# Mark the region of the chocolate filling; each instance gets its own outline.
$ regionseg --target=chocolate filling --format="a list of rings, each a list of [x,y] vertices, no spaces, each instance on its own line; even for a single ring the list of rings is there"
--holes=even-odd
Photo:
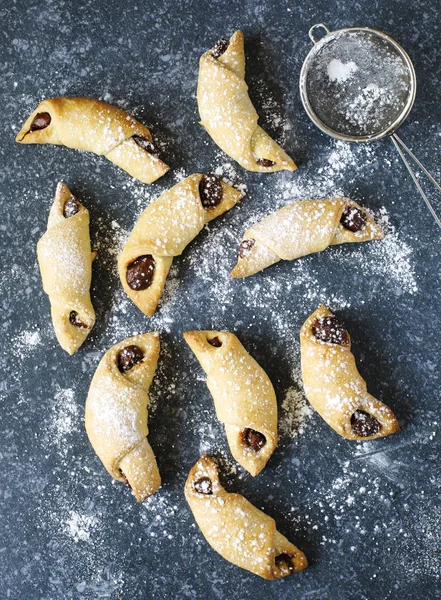
[[[194,482],[194,487],[197,492],[204,495],[212,495],[212,482],[210,478],[205,476]]]
[[[348,334],[343,321],[339,316],[326,316],[315,320],[312,326],[312,332],[315,337],[321,341],[328,343],[343,345],[348,345],[349,341],[348,338]]]
[[[117,362],[119,371],[123,373],[130,370],[138,363],[142,362],[144,355],[143,351],[139,347],[135,345],[129,345],[120,350],[117,357]]]
[[[256,160],[257,164],[258,164],[263,167],[271,167],[275,165],[276,164],[274,161],[267,159],[263,158],[259,158]]]
[[[257,453],[261,448],[265,446],[266,442],[266,437],[261,433],[257,431],[250,428],[245,428],[242,433],[242,437],[243,443],[247,446],[251,448]]]
[[[132,138],[136,143],[137,145],[150,154],[157,156],[159,154],[155,147],[153,143],[144,137],[139,135],[133,135]]]
[[[215,44],[212,49],[211,52],[212,56],[217,59],[218,58],[223,54],[224,54],[227,49],[229,45],[229,41],[225,39],[219,39]]]
[[[344,209],[340,221],[343,227],[353,232],[357,232],[364,228],[367,222],[367,214],[363,211],[356,207],[349,206]]]
[[[71,196],[65,203],[63,209],[63,215],[65,218],[69,218],[73,216],[79,212],[80,205],[79,204],[75,197]]]
[[[139,257],[127,267],[126,276],[126,280],[129,287],[133,290],[137,291],[144,290],[150,287],[154,276],[155,266],[155,261],[151,255],[145,255]]]
[[[255,240],[253,239],[249,239],[247,240],[243,240],[240,245],[239,247],[239,251],[238,253],[240,258],[244,258],[250,253],[252,248],[255,244]]]
[[[293,574],[295,571],[294,566],[292,562],[292,558],[289,554],[285,553],[282,553],[275,558],[275,561],[276,567],[280,568],[283,571],[288,570],[289,574]]]
[[[370,414],[362,410],[356,410],[351,417],[351,426],[354,434],[360,437],[368,437],[376,434],[380,431],[381,427],[381,423],[374,417]]]
[[[43,129],[47,127],[48,127],[51,122],[51,116],[48,112],[44,112],[42,113],[38,113],[34,118],[30,126],[29,132],[31,132]]]
[[[123,479],[124,484],[130,489],[132,489],[132,488],[126,476],[122,470],[120,469],[119,469],[121,476]]]
[[[209,340],[207,340],[209,344],[217,348],[221,347],[222,345],[222,343],[218,336],[215,337]]]
[[[222,200],[223,192],[221,181],[217,176],[212,174],[208,175],[204,175],[199,184],[199,193],[202,206],[206,209],[214,208],[219,205]]]
[[[87,328],[87,324],[86,326],[80,319],[77,312],[73,310],[72,310],[69,315],[69,319],[70,323],[76,327],[81,328]]]

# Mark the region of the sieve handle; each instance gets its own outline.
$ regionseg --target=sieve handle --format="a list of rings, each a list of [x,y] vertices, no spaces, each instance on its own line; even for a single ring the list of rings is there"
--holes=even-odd
[[[441,186],[428,171],[396,133],[391,135],[391,139],[400,155],[416,186],[437,224],[441,229],[441,221],[431,203],[422,188],[405,153],[406,153],[423,172],[435,187],[441,192]]]
[[[321,23],[320,24],[316,24],[311,27],[308,33],[308,34],[310,38],[314,44],[317,44],[319,40],[315,40],[314,33],[316,29],[324,29],[326,33],[323,37],[327,36],[331,31],[325,24]]]

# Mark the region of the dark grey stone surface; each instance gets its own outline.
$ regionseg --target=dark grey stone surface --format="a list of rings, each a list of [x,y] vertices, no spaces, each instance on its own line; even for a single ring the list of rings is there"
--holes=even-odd
[[[440,598],[441,545],[440,516],[440,302],[441,280],[440,235],[388,140],[364,147],[342,145],[316,131],[301,109],[297,77],[310,45],[307,29],[318,21],[335,28],[347,25],[369,25],[384,30],[405,46],[415,64],[419,85],[415,107],[400,133],[440,180],[440,38],[439,3],[435,0],[268,2],[118,2],[14,1],[1,3],[1,159],[2,335],[0,533],[0,598],[16,600],[260,599],[365,600]],[[124,486],[113,483],[89,445],[83,424],[84,404],[90,380],[100,356],[111,344],[134,333],[153,329],[160,330],[163,350],[152,390],[151,437],[164,485],[152,499],[139,506]],[[124,296],[115,272],[115,258],[125,236],[146,204],[186,174],[216,171],[246,185],[249,192],[241,204],[208,227],[174,264],[159,312],[149,321]],[[264,472],[254,480],[233,463],[199,366],[180,336],[186,328],[233,329],[272,378],[280,404],[281,442]],[[360,444],[343,441],[308,408],[300,390],[298,332],[303,320],[324,300],[347,321],[359,367],[372,393],[385,400],[398,415],[402,431],[386,439]],[[309,569],[280,582],[266,582],[229,564],[207,546],[183,498],[184,478],[203,450],[219,457],[227,489],[241,492],[275,518],[280,530],[307,553]],[[280,264],[242,282],[228,279],[244,227],[291,199],[343,194],[379,211],[390,235],[384,242],[337,248],[291,263]],[[60,95],[86,95],[103,98],[123,107],[150,127],[172,171],[150,187],[134,181],[105,159],[54,146],[20,146],[13,141],[18,128],[42,98]],[[199,125],[195,95],[199,55],[219,39],[241,27],[246,35],[247,82],[263,123],[300,165],[297,173],[248,174],[222,154]],[[34,247],[46,228],[48,212],[58,180],[63,178],[90,210],[92,242],[101,254],[94,270],[92,295],[98,322],[87,343],[71,358],[57,346],[50,321],[48,300],[42,291]]]

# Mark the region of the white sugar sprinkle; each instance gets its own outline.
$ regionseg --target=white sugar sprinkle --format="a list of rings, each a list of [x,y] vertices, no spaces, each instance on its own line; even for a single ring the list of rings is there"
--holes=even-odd
[[[71,511],[65,525],[64,531],[76,542],[83,541],[88,541],[92,532],[98,525],[99,521],[95,516],[78,514],[80,513]]]
[[[358,69],[358,67],[356,63],[352,61],[345,63],[338,59],[332,59],[328,65],[327,70],[328,76],[331,81],[335,81],[339,83],[347,81]]]

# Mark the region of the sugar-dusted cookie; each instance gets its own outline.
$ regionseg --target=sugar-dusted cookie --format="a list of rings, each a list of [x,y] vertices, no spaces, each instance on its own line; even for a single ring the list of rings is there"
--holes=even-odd
[[[240,192],[213,175],[193,174],[166,191],[146,208],[137,221],[118,260],[118,270],[124,290],[141,311],[150,316],[154,313],[163,291],[166,279],[174,257],[179,256],[190,242],[194,239],[207,223],[231,208],[243,197]]]
[[[240,494],[227,492],[221,485],[216,464],[209,456],[203,455],[191,469],[185,485],[185,495],[198,525],[210,546],[228,561],[261,577],[270,580],[276,580],[306,568],[308,564],[304,553],[295,546],[277,530],[275,520],[254,506]]]
[[[62,348],[71,355],[80,347],[90,332],[95,322],[95,314],[90,297],[90,291],[92,271],[92,262],[95,256],[91,251],[89,229],[89,212],[71,193],[69,188],[61,181],[57,187],[55,199],[50,211],[46,232],[37,244],[37,252],[44,291],[48,294],[51,306],[51,312],[55,333]]]
[[[251,226],[245,233],[239,248],[238,261],[230,276],[238,278],[250,276],[281,260],[293,260],[306,255],[322,251],[332,245],[361,242],[384,238],[384,233],[367,212],[355,202],[347,198],[318,200],[302,200],[287,205]]]
[[[112,477],[129,485],[140,502],[155,492],[161,484],[161,480],[154,453],[148,441],[148,419],[149,389],[155,373],[160,349],[159,337],[157,333],[146,333],[123,340],[109,349],[101,359],[91,383],[85,407],[85,426],[91,445]]]
[[[306,396],[310,403],[320,415],[335,431],[348,440],[364,441],[386,436],[399,430],[399,425],[391,409],[368,393],[366,383],[357,370],[355,359],[351,351],[351,340],[342,319],[332,314],[323,304],[306,320],[300,332],[302,377]]]
[[[219,40],[214,47],[203,54],[200,60],[197,97],[201,123],[218,146],[227,154],[247,170],[266,173],[283,170],[295,171],[296,167],[293,161],[279,145],[258,125],[258,115],[248,95],[248,87],[245,81],[245,64],[244,37],[241,31],[236,31],[229,40]]]
[[[224,423],[229,446],[235,459],[254,476],[263,469],[277,445],[277,403],[275,393],[269,377],[262,368],[251,356],[233,333],[222,331],[189,331],[184,333],[184,338],[198,359],[207,376],[207,385],[213,397],[218,419]]]
[[[131,175],[145,183],[152,183],[167,172],[170,168],[160,159],[152,141],[152,137],[148,128],[137,121],[123,110],[100,100],[81,97],[59,97],[42,101],[29,117],[16,137],[16,141],[25,144],[57,144],[102,155],[123,169]]]

